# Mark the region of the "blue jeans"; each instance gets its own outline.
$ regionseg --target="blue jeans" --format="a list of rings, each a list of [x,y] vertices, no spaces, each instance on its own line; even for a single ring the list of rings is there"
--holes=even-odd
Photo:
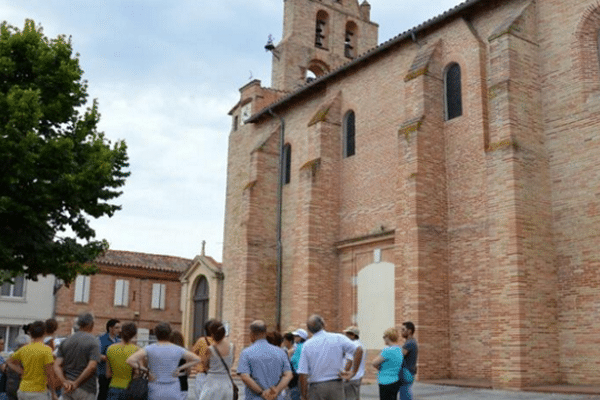
[[[413,399],[412,394],[412,382],[411,384],[401,385],[399,391],[400,396],[400,400],[411,400]]]
[[[108,390],[107,396],[107,400],[125,400],[125,390],[127,389],[122,389],[113,387],[109,387]]]
[[[300,400],[300,393],[301,395],[300,388],[300,384],[298,384],[298,385],[294,387],[289,389],[289,392],[292,400]]]

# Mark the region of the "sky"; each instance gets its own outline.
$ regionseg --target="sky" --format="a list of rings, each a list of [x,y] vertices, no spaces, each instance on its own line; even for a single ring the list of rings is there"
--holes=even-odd
[[[96,232],[96,239],[107,239],[111,249],[193,258],[202,252],[202,241],[206,242],[205,253],[218,261],[222,260],[228,136],[232,119],[227,114],[239,99],[239,89],[253,79],[260,79],[263,86],[270,86],[271,55],[264,50],[269,34],[278,42],[282,35],[283,0],[0,0],[0,19],[22,29],[25,19],[33,19],[47,37],[54,38],[61,34],[70,36],[88,84],[89,102],[97,98],[101,115],[99,128],[112,143],[122,139],[127,143],[131,174],[120,197],[112,202],[123,207],[111,218],[92,219],[91,226]],[[371,0],[371,20],[379,24],[379,44],[459,4],[459,0],[440,0],[425,2],[393,0]]]

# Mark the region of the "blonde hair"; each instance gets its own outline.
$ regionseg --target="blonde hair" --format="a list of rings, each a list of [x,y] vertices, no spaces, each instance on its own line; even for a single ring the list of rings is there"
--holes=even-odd
[[[385,330],[383,335],[393,342],[397,342],[399,338],[399,334],[397,330],[397,329],[392,327]]]

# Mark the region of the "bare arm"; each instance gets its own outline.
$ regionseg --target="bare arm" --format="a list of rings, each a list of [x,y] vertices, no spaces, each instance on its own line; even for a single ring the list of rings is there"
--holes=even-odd
[[[301,399],[306,400],[308,399],[308,385],[307,374],[299,374],[299,380],[301,392]]]
[[[274,398],[275,398],[286,388],[293,377],[293,375],[292,371],[286,371],[282,376],[278,384],[273,388],[275,392],[274,394]]]
[[[145,350],[143,349],[139,349],[139,350],[132,354],[126,361],[126,363],[132,367],[132,368],[137,370],[138,369],[144,370],[146,369],[142,366],[145,364],[146,354]]]
[[[87,365],[86,367],[73,383],[73,390],[77,389],[81,384],[89,379],[96,371],[97,365],[97,361],[91,360],[90,360]]]
[[[180,372],[184,371],[197,364],[201,361],[199,357],[195,354],[189,351],[186,351],[183,356],[183,357],[186,361],[187,362],[180,366],[174,371],[174,376],[178,376]]]
[[[59,357],[55,361],[53,366],[54,372],[56,376],[66,391],[70,391],[71,389],[71,385],[70,381],[68,381],[64,375],[62,368],[63,359]]]
[[[7,360],[7,366],[11,369],[18,373],[20,375],[22,375],[24,372],[23,368],[21,364],[18,360],[12,358],[12,357]]]
[[[385,360],[381,355],[378,355],[373,361],[371,365],[377,369],[379,369],[381,365]]]
[[[240,374],[241,379],[244,384],[251,390],[256,393],[262,395],[262,393],[266,391],[248,374],[246,373],[242,373],[244,374]]]

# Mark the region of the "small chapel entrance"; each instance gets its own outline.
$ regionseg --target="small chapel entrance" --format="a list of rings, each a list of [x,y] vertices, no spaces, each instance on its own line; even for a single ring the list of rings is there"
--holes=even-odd
[[[193,300],[194,305],[193,336],[193,340],[195,340],[199,337],[205,335],[204,326],[208,319],[209,309],[209,286],[206,277],[202,275],[198,279]]]

